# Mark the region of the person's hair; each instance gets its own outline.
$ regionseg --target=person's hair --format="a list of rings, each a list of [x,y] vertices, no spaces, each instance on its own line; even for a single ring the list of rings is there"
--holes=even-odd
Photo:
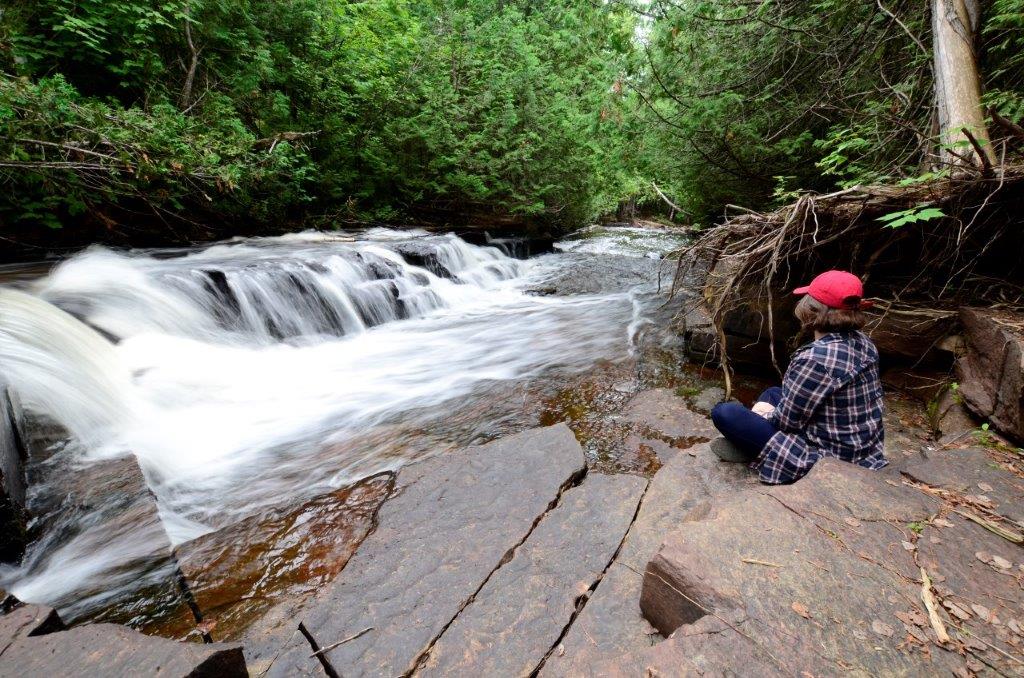
[[[866,315],[860,309],[837,309],[831,308],[807,294],[798,303],[794,311],[796,318],[800,321],[802,332],[816,331],[824,333],[853,331],[862,329],[867,321]]]

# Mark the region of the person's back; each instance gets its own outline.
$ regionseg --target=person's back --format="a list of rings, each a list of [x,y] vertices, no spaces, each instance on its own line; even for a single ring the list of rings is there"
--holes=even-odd
[[[760,473],[762,481],[772,483],[789,482],[803,476],[820,457],[832,457],[874,469],[883,467],[887,463],[884,458],[883,396],[878,367],[878,352],[872,341],[860,331],[828,333],[803,347],[794,355],[783,384],[783,398],[768,419],[780,432],[767,442],[760,456]]]
[[[725,461],[749,461],[758,468],[761,481],[773,484],[792,482],[805,475],[819,458],[832,457],[873,469],[884,468],[883,394],[879,375],[878,352],[870,338],[860,331],[867,320],[862,311],[867,305],[862,299],[863,289],[858,278],[847,272],[830,271],[817,277],[810,286],[795,290],[796,294],[804,295],[794,311],[804,330],[814,332],[815,340],[795,351],[781,386],[765,390],[751,411],[736,403],[721,403],[712,410],[712,420],[735,449],[714,448]]]

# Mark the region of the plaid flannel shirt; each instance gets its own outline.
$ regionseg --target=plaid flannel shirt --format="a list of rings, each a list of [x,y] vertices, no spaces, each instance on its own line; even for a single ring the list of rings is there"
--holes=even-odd
[[[878,364],[878,352],[872,341],[863,332],[829,333],[795,352],[784,378],[782,399],[768,420],[779,430],[764,447],[755,463],[763,483],[776,484],[793,482],[805,475],[820,457],[833,457],[871,469],[880,469],[888,463],[884,456],[883,403]]]

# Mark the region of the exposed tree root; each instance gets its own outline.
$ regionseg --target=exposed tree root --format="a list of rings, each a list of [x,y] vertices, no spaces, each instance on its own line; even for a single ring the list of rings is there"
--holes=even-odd
[[[974,171],[965,170],[946,178],[910,185],[860,186],[825,195],[804,194],[795,202],[770,213],[744,212],[705,232],[680,252],[672,293],[676,293],[683,280],[697,280],[718,335],[719,356],[726,375],[730,372],[723,325],[727,315],[743,306],[764,312],[762,324],[771,345],[773,363],[779,368],[775,348],[776,311],[780,295],[817,272],[831,268],[845,268],[860,275],[880,299],[878,306],[883,313],[909,313],[908,322],[918,313],[922,322],[946,312],[965,296],[981,303],[1024,304],[1024,265],[1019,254],[1022,241],[1021,216],[1024,212],[1024,165],[1018,164]],[[944,217],[912,220],[893,229],[878,219],[896,212],[938,208]]]

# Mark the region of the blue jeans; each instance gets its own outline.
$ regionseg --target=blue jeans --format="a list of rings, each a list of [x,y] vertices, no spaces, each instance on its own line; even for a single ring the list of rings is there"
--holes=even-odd
[[[711,413],[713,423],[723,436],[747,454],[755,458],[778,430],[764,418],[737,402],[724,402],[715,406]],[[758,397],[758,402],[765,402],[777,407],[782,397],[782,389],[778,387],[770,387]]]

